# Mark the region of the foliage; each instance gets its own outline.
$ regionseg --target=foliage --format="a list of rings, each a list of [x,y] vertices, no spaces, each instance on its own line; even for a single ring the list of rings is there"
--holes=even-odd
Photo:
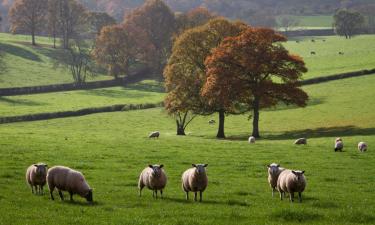
[[[355,35],[359,33],[364,23],[364,17],[359,12],[351,11],[343,9],[340,9],[335,13],[334,18],[334,25],[336,33],[341,36],[345,36],[346,39],[351,38]]]
[[[116,24],[116,20],[106,12],[88,12],[88,17],[87,19],[90,26],[90,31],[94,33],[94,35],[99,35],[101,30],[103,27]]]
[[[32,45],[36,45],[35,39],[35,35],[40,31],[44,29],[46,13],[47,9],[47,0],[16,0],[10,9],[9,15],[11,24],[11,31],[14,33],[30,33],[32,37]]]
[[[295,27],[299,25],[299,21],[295,18],[297,17],[285,16],[283,17],[282,17],[279,23],[279,26],[284,29],[285,32],[287,33],[290,29],[291,28]]]
[[[209,12],[206,8],[200,7],[191,10],[186,13],[177,14],[176,21],[177,19],[177,26],[180,34],[181,33],[188,29],[203,25],[209,21],[210,20],[216,17],[217,16]]]
[[[299,88],[297,82],[307,70],[303,61],[299,56],[292,55],[279,43],[287,41],[285,37],[277,33],[271,29],[263,28],[248,28],[238,36],[226,38],[213,52],[205,61],[205,65],[207,69],[207,81],[203,88],[202,95],[207,98],[209,105],[220,105],[225,109],[229,109],[233,108],[233,103],[237,102],[247,104],[253,111],[253,130],[252,135],[259,138],[259,131],[258,127],[259,119],[259,110],[263,108],[268,108],[277,105],[279,101],[289,104],[295,104],[299,106],[305,106],[308,99],[307,95],[303,90]]]

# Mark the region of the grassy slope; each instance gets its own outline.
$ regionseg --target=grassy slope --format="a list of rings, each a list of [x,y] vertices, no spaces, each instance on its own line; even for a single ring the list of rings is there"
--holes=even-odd
[[[250,125],[245,116],[229,116],[226,121],[226,130],[230,140],[220,141],[213,138],[217,127],[207,125],[208,117],[198,117],[188,129],[191,134],[186,137],[175,137],[175,123],[159,109],[94,115],[82,117],[35,122],[0,125],[0,209],[2,213],[0,224],[54,224],[241,224],[338,224],[373,223],[375,217],[371,212],[375,211],[374,169],[375,124],[373,103],[375,75],[304,87],[312,97],[311,105],[303,109],[292,108],[266,111],[261,113],[261,129],[266,139],[260,140],[254,145],[247,144],[246,139]],[[37,161],[43,161],[51,165],[63,164],[83,171],[94,190],[95,205],[85,205],[83,198],[76,197],[77,203],[51,201],[48,196],[33,196],[24,181],[24,172],[28,165]],[[272,197],[268,185],[265,165],[273,161],[279,162],[285,167],[306,170],[308,185],[304,195],[304,202],[292,204]],[[180,188],[180,174],[193,162],[208,162],[209,187],[205,193],[203,203],[185,202],[183,193]],[[145,190],[142,198],[138,198],[136,185],[139,173],[148,163],[164,163],[169,179],[164,200],[153,200],[150,191]],[[342,153],[333,153],[333,141],[336,136],[343,136],[346,150]],[[361,140],[367,141],[370,147],[369,152],[361,154],[356,151],[356,143]],[[308,146],[292,146],[294,136],[305,136],[309,138]],[[153,130],[160,130],[162,134],[160,140],[148,140],[147,133]]]
[[[70,83],[74,81],[69,71],[61,68],[57,69],[53,68],[53,61],[52,61],[54,50],[51,46],[51,42],[48,38],[42,37],[37,37],[37,43],[40,46],[34,47],[30,45],[30,37],[22,35],[13,35],[2,33],[0,33],[0,51],[5,52],[3,62],[4,60],[6,71],[0,71],[0,88],[20,86],[30,86],[51,84],[60,83]],[[89,80],[96,80],[111,79],[107,76],[100,75],[95,77],[90,77]]]
[[[125,88],[120,87],[90,90],[63,92],[41,94],[20,96],[4,97],[0,97],[0,116],[10,116],[36,113],[75,110],[84,108],[106,106],[118,104],[128,104],[151,103],[155,103],[163,101],[164,94],[162,84],[155,81],[144,81]]]

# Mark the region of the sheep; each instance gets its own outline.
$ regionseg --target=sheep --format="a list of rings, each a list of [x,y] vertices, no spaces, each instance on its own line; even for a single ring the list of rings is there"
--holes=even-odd
[[[255,137],[251,136],[248,138],[248,141],[250,144],[255,143]]]
[[[276,190],[278,177],[279,177],[280,173],[286,169],[283,168],[279,166],[281,165],[274,163],[267,165],[268,169],[268,181],[272,190],[272,197],[274,197],[274,191]]]
[[[167,177],[164,170],[162,168],[165,166],[161,165],[150,165],[147,167],[141,172],[138,183],[139,192],[139,196],[141,197],[141,193],[143,188],[146,187],[151,190],[153,191],[153,196],[154,198],[158,198],[157,193],[158,189],[160,192],[161,198],[163,198],[163,190],[165,187],[167,183]]]
[[[47,169],[48,165],[44,163],[36,163],[38,164],[34,164],[28,167],[26,171],[26,181],[29,185],[31,188],[33,194],[34,192],[34,186],[35,188],[35,194],[43,194],[43,188],[46,183]]]
[[[342,141],[342,138],[341,137],[337,137],[335,140],[335,143],[339,141]]]
[[[301,138],[297,139],[294,143],[294,144],[299,145],[303,144],[306,145],[307,143],[307,139],[305,138]]]
[[[211,121],[210,119],[208,123],[211,125],[215,124],[217,122],[215,120],[211,119]]]
[[[316,52],[315,51],[311,51],[310,54],[312,55],[316,55]]]
[[[344,55],[344,52],[339,52],[339,55]]]
[[[344,146],[342,141],[337,141],[335,144],[335,149],[334,147],[335,152],[338,151],[342,151]]]
[[[358,149],[360,152],[364,152],[367,151],[367,147],[368,147],[366,143],[364,142],[359,142],[358,145]]]
[[[311,42],[315,42],[315,40],[313,39],[311,39]]]
[[[294,192],[298,192],[299,197],[299,201],[302,202],[302,193],[305,189],[307,183],[304,175],[305,171],[285,170],[281,172],[277,181],[277,188],[280,194],[280,200],[283,200],[283,195],[285,195],[285,193],[289,193],[291,203],[292,202],[294,201]]]
[[[77,194],[84,198],[89,202],[93,202],[93,193],[91,188],[90,188],[81,172],[72,169],[67,167],[61,166],[54,166],[48,170],[47,176],[47,180],[50,192],[51,199],[54,200],[53,192],[56,187],[57,189],[61,200],[64,200],[64,195],[63,197],[62,191],[67,191],[70,195],[70,200],[73,201],[73,194]]]
[[[207,188],[208,182],[208,178],[206,172],[206,168],[209,164],[192,164],[193,168],[191,168],[185,171],[182,176],[182,188],[183,190],[186,194],[186,200],[189,200],[189,191],[194,192],[194,201],[197,201],[197,192],[201,193],[200,194],[200,202],[202,202],[202,194],[205,190]]]
[[[298,40],[296,40],[296,43],[300,43],[300,41]]]
[[[159,138],[160,134],[160,132],[158,131],[153,131],[155,132],[151,132],[149,135],[149,138]]]

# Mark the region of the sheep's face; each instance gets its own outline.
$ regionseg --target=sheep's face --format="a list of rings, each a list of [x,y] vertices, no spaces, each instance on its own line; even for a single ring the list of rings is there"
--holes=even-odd
[[[273,175],[277,175],[279,173],[279,169],[280,165],[278,164],[273,163],[267,166],[268,168],[268,170],[269,174]]]
[[[192,164],[192,166],[196,168],[196,173],[198,174],[202,174],[206,173],[206,166],[207,168],[208,164]]]
[[[152,170],[152,175],[155,177],[160,177],[162,173],[162,171],[163,165],[149,165],[149,166]]]
[[[39,176],[46,176],[47,172],[47,167],[49,167],[45,164],[34,164],[34,165],[36,168],[36,174]]]
[[[292,173],[296,176],[298,181],[303,180],[304,179],[304,175],[305,171],[292,171]]]
[[[91,188],[88,193],[87,193],[85,197],[88,202],[92,202],[93,200],[93,193]]]

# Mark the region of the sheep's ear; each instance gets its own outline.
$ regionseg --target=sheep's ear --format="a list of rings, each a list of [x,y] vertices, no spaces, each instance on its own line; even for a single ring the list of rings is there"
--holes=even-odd
[[[277,163],[276,167],[280,167],[279,163],[278,165]]]
[[[165,166],[162,164],[158,167],[163,168]]]
[[[39,167],[37,166],[39,165],[35,164],[32,166]]]
[[[297,175],[296,171],[292,171],[293,174],[296,175]]]
[[[302,174],[306,173],[304,172],[306,171],[302,171]]]
[[[153,170],[153,165],[150,164],[148,165],[150,169],[151,167]]]
[[[209,164],[204,164],[203,167],[207,167],[208,165]]]
[[[196,164],[192,164],[193,167],[196,167]]]

